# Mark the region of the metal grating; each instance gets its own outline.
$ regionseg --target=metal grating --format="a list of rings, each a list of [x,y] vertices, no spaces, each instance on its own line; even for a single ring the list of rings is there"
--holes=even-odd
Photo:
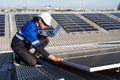
[[[43,69],[47,71],[47,73],[51,74],[54,78],[55,77],[56,80],[85,80],[79,76],[75,75],[74,74],[67,71],[63,69],[52,65],[42,60],[39,61],[43,63]]]
[[[18,66],[16,66],[16,71],[18,80],[55,80],[53,78],[49,76],[41,70],[37,68],[33,67],[26,66],[20,65]]]

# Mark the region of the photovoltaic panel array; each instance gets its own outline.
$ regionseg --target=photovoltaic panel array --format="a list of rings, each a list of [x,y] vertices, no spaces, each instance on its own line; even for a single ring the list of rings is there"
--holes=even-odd
[[[111,14],[120,18],[120,13],[111,13]]]
[[[113,30],[120,29],[120,22],[117,21],[101,13],[96,13],[92,14],[81,14],[84,16],[96,23],[105,29],[109,31],[109,30]]]
[[[5,15],[4,14],[0,14],[0,36],[4,36],[5,34]]]
[[[30,20],[34,17],[38,15],[39,14],[17,14],[15,15],[16,25],[18,29],[23,26],[24,26],[25,23]],[[53,30],[53,27],[48,27],[47,26],[46,31],[50,30],[49,31]]]
[[[59,24],[68,32],[77,32],[90,31],[97,31],[99,30],[95,28],[85,21],[76,15],[74,14],[52,14],[52,15]]]

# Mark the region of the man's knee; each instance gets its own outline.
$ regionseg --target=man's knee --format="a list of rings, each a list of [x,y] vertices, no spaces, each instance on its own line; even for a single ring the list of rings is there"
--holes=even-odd
[[[31,66],[33,66],[37,64],[37,60],[35,56],[30,53],[27,49],[20,49],[22,50],[18,51],[18,55],[22,58],[21,59]]]
[[[37,60],[36,59],[32,59],[28,64],[31,66],[35,66],[37,64]]]

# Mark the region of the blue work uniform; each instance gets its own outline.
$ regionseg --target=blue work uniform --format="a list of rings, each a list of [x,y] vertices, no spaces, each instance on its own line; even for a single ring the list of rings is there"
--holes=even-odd
[[[20,38],[21,40],[25,39],[26,40],[32,44],[32,46],[36,47],[36,46],[40,45],[40,43],[36,35],[37,35],[37,28],[33,22],[32,20],[30,21],[29,21],[22,27],[20,29],[17,33],[16,36]]]
[[[43,56],[48,57],[49,55],[49,54],[42,46],[41,48],[40,42],[37,37],[37,27],[33,21],[34,20],[31,20],[27,22],[24,26],[19,29],[19,31],[14,35],[20,40],[16,42],[13,38],[12,43],[14,44],[12,45],[11,46],[14,51],[19,50],[23,49],[22,48],[25,44],[24,45],[24,40],[25,40],[31,44],[36,50],[36,51],[40,52]]]

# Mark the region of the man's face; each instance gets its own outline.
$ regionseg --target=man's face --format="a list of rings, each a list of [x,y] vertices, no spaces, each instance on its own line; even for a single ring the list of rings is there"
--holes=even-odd
[[[43,21],[41,20],[40,19],[38,23],[39,25],[39,26],[42,30],[46,28],[47,27]]]

